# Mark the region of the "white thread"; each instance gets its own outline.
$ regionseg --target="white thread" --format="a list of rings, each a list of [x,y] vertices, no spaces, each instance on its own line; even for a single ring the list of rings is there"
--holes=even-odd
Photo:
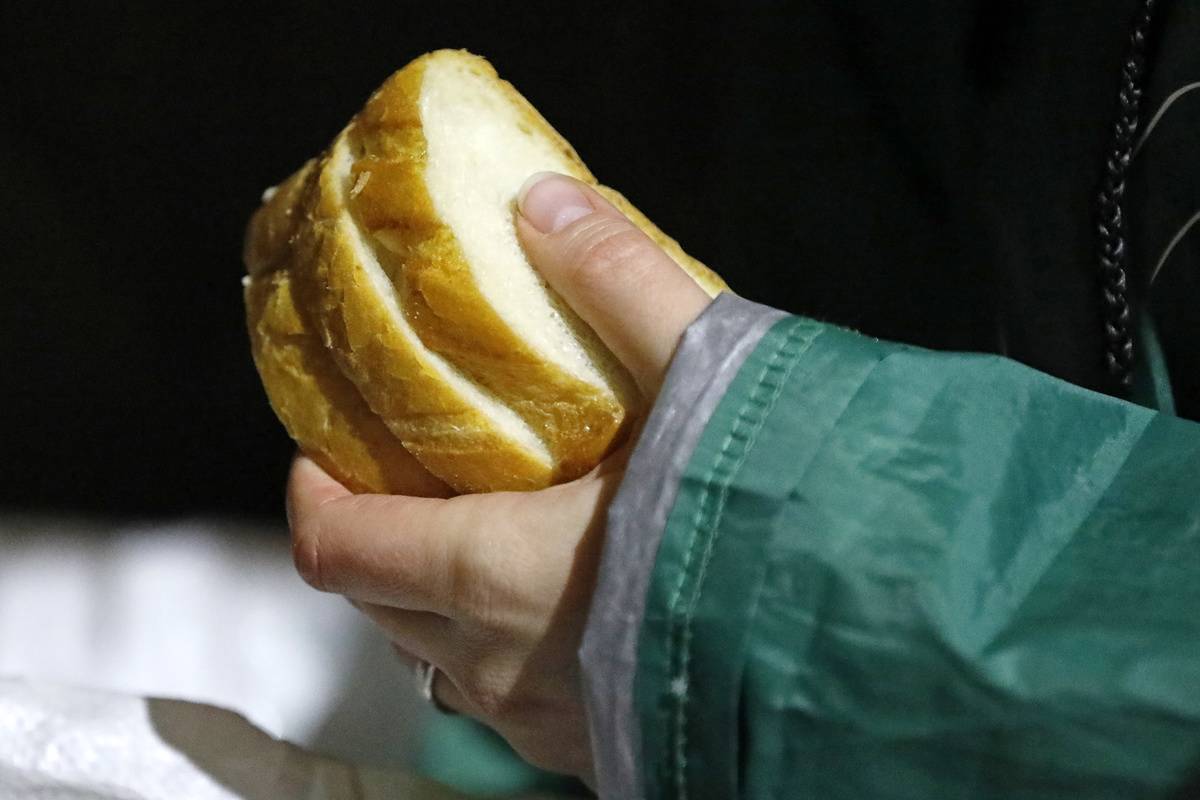
[[[1148,124],[1133,151],[1133,158],[1140,151],[1168,108],[1172,105],[1181,97],[1191,91],[1200,88],[1200,80],[1180,87],[1166,98]]]
[[[1165,249],[1156,265],[1151,273],[1148,286],[1152,286],[1157,276],[1175,247],[1186,235],[1197,222],[1200,222],[1200,210],[1198,210],[1181,228],[1171,240]]]

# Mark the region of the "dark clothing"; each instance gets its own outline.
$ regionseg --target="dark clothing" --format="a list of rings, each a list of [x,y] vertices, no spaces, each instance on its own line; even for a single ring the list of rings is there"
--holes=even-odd
[[[727,138],[713,143],[715,180],[761,190],[728,210],[730,252],[711,259],[738,291],[797,316],[727,297],[717,301],[686,334],[613,506],[598,587],[582,649],[597,770],[604,798],[963,797],[1192,797],[1200,763],[1200,425],[1175,416],[1200,417],[1200,317],[1193,308],[1200,266],[1200,123],[1200,9],[1196,4],[1163,4],[1151,38],[1144,127],[1158,118],[1129,175],[1130,295],[1139,317],[1140,371],[1136,404],[1087,391],[1108,389],[1093,214],[1134,3],[885,3],[813,3],[787,24],[765,11],[729,23],[757,27],[757,46],[728,68]],[[743,286],[730,261],[775,265]],[[772,235],[736,240],[752,224]]]
[[[1105,388],[1093,204],[1117,106],[1121,63],[1136,3],[1123,0],[1088,2],[856,2],[764,4],[724,11],[725,41],[742,43],[736,53],[724,53],[719,125],[714,127],[712,178],[739,200],[706,210],[721,224],[720,250],[706,255],[742,295],[780,308],[842,324],[879,337],[936,348],[1000,353],[1087,388]],[[1133,295],[1143,298],[1149,270],[1200,203],[1200,91],[1174,103],[1134,161],[1128,201]],[[1155,283],[1152,300],[1183,416],[1200,418],[1200,230],[1183,238]],[[1161,2],[1150,48],[1146,119],[1173,91],[1200,78],[1200,4]],[[690,23],[707,30],[711,20]]]

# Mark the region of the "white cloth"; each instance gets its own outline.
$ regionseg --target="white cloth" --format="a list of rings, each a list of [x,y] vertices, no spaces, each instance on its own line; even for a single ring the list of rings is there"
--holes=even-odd
[[[423,727],[432,713],[383,637],[341,598],[312,591],[294,573],[286,531],[202,519],[161,524],[115,525],[0,515],[0,800],[293,800],[449,799],[464,796],[408,774]]]
[[[398,663],[385,640],[342,598],[319,593],[304,585],[293,569],[286,532],[211,521],[185,521],[168,524],[112,525],[0,516],[0,676],[149,696],[182,699],[234,709],[269,734],[333,756],[376,765],[412,764],[417,739],[430,711],[417,696],[408,670]]]
[[[366,768],[321,757],[266,735],[237,714],[209,706],[170,700],[157,700],[15,680],[0,680],[0,798],[50,800],[391,800],[395,799],[446,800],[463,797],[428,781],[394,771]]]

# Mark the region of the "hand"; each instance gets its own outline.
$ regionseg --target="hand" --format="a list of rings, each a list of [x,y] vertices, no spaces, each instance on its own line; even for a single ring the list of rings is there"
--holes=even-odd
[[[442,674],[434,688],[440,703],[494,727],[527,761],[549,770],[572,774],[591,782],[592,766],[577,653],[592,593],[604,533],[606,509],[620,481],[629,444],[579,480],[535,492],[469,495],[446,499],[352,494],[305,457],[296,457],[289,480],[287,503],[297,569],[314,588],[347,596],[386,633],[401,653],[434,664]],[[530,179],[520,196],[517,230],[531,262],[628,368],[647,397],[654,398],[682,332],[706,307],[710,299],[679,267],[620,213],[591,189],[564,176],[541,174]]]

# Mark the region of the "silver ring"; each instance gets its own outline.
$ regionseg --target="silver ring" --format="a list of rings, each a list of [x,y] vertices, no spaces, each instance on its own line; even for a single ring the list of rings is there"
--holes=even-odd
[[[456,713],[441,702],[436,696],[434,690],[434,685],[438,672],[438,668],[427,661],[419,659],[416,662],[414,676],[416,680],[418,691],[422,698],[440,713],[451,715]]]

